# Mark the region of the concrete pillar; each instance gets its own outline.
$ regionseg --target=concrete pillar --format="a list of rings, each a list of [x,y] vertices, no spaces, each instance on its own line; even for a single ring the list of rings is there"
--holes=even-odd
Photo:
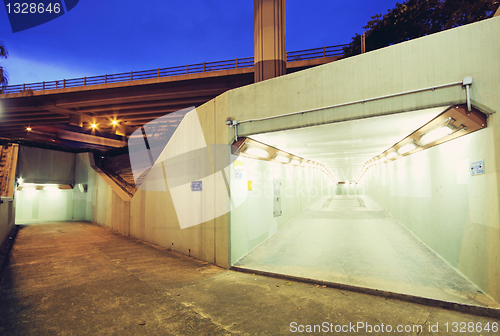
[[[285,0],[254,0],[254,40],[255,58],[254,60],[255,82],[257,82],[276,77],[286,74],[286,45],[285,22]]]

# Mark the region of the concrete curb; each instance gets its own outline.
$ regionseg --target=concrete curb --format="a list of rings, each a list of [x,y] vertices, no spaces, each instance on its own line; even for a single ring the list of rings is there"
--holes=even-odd
[[[256,274],[271,277],[294,281],[312,284],[323,285],[329,287],[372,295],[395,299],[429,306],[443,308],[471,314],[476,315],[496,318],[500,318],[500,309],[464,304],[429,298],[406,294],[358,286],[322,280],[318,280],[309,278],[257,270],[239,266],[234,266],[230,269],[238,272]]]

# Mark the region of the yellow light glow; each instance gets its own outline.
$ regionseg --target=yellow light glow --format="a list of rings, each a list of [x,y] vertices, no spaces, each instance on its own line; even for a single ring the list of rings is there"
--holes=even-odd
[[[51,186],[44,186],[44,189],[49,192],[54,192],[59,191],[59,190],[58,186],[53,186],[53,185]]]
[[[31,131],[33,129],[31,127],[27,127],[26,129],[27,131]]]
[[[405,154],[413,150],[418,147],[412,142],[411,142],[407,144],[398,149],[397,152],[401,155]]]
[[[247,154],[263,158],[268,158],[269,156],[269,154],[267,150],[259,148],[253,147],[247,147],[247,148],[244,152]]]
[[[97,128],[97,124],[96,123],[92,123],[91,126],[93,129]]]
[[[453,131],[449,126],[445,126],[443,127],[437,128],[421,136],[420,141],[421,145],[426,145],[430,143],[438,140],[447,136],[448,136],[453,133]]]
[[[117,125],[118,124],[117,120],[112,120],[112,125]]]
[[[274,158],[274,160],[282,163],[289,163],[290,161],[291,160],[287,157],[283,155],[276,155]]]
[[[394,151],[390,153],[387,155],[387,160],[389,160],[398,156],[397,152]]]

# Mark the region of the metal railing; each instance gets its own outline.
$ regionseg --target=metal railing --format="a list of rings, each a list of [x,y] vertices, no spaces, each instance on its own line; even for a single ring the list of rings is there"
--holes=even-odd
[[[183,75],[209,72],[253,67],[255,58],[251,57],[237,59],[193,64],[189,64],[184,66],[180,66],[139,71],[135,71],[97,76],[33,83],[3,86],[1,87],[0,94],[16,93],[28,90],[38,91],[77,87],[130,81]],[[342,56],[345,45],[339,45],[296,51],[287,53],[287,62],[315,59],[325,57]]]

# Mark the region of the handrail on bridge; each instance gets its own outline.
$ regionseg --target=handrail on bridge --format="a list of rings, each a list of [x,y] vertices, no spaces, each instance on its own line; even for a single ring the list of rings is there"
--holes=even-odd
[[[33,83],[3,86],[1,87],[0,94],[15,93],[30,90],[37,91],[86,86],[130,81],[155,78],[201,73],[233,69],[254,67],[254,57],[242,58],[222,61],[208,62],[180,66],[139,71],[135,71],[97,76]],[[287,52],[287,62],[315,59],[327,57],[342,56],[345,45],[337,45],[310,49]]]

